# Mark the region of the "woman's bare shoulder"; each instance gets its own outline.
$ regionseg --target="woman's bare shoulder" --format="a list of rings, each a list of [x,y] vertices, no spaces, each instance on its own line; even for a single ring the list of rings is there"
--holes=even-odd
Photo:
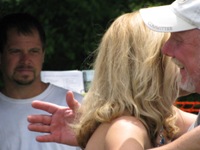
[[[104,123],[99,126],[90,139],[87,145],[87,146],[92,145],[97,146],[97,143],[99,144],[98,146],[98,150],[107,150],[105,149],[114,150],[119,150],[124,149],[128,150],[132,147],[136,147],[134,149],[141,150],[145,148],[150,148],[151,146],[150,142],[146,129],[142,123],[137,118],[130,116],[122,116],[113,120],[112,122],[108,123]],[[97,150],[97,147],[95,149]],[[96,143],[95,145],[93,144]]]

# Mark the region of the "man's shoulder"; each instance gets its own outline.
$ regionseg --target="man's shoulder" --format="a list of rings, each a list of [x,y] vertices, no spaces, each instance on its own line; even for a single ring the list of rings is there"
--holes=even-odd
[[[63,96],[63,94],[66,98],[66,95],[69,90],[62,87],[57,86],[57,85],[52,84],[48,85],[52,87],[50,87],[52,91],[52,92],[56,94],[58,96]],[[77,92],[73,91],[72,91],[74,95],[74,98],[79,101],[81,101],[83,99],[83,95]]]

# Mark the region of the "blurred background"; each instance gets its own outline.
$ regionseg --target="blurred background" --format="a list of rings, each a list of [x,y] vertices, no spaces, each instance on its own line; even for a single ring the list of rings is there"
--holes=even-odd
[[[0,17],[3,15],[14,12],[26,12],[30,13],[38,18],[44,27],[46,32],[47,37],[46,50],[46,60],[43,69],[46,70],[69,70],[76,69],[81,70],[86,69],[90,69],[91,65],[90,65],[93,61],[93,52],[97,47],[102,36],[108,27],[112,22],[115,18],[124,13],[133,11],[138,9],[142,7],[146,7],[154,5],[166,4],[170,4],[173,0],[166,0],[163,3],[162,0],[0,0]]]
[[[60,70],[58,71],[67,70],[90,70],[93,60],[93,53],[97,47],[103,34],[116,17],[124,13],[133,11],[138,9],[142,7],[146,7],[167,4],[171,4],[174,0],[106,0],[0,0],[0,17],[7,14],[15,12],[27,12],[35,16],[39,19],[43,26],[46,32],[47,39],[46,46],[46,58],[44,65],[43,70]],[[186,97],[181,97],[178,101],[200,101],[199,94],[194,93]]]

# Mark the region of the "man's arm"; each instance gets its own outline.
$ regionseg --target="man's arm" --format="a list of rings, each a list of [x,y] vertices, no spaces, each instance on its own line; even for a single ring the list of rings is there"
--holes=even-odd
[[[197,127],[188,132],[187,132],[177,139],[170,143],[160,147],[149,149],[147,150],[199,150],[200,148],[200,126],[197,126]]]

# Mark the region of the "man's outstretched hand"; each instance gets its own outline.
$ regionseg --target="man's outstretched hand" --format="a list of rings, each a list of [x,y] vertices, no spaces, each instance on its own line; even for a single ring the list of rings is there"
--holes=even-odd
[[[45,111],[49,113],[49,115],[29,115],[28,118],[29,123],[28,128],[31,131],[47,133],[46,135],[37,136],[36,139],[39,142],[55,142],[69,145],[73,146],[77,146],[77,142],[74,134],[69,125],[74,119],[75,117],[75,110],[79,108],[80,107],[80,103],[76,100],[74,98],[74,94],[70,91],[69,91],[66,96],[66,101],[69,107],[58,106],[58,105],[51,103],[40,101],[36,101],[32,102],[32,107],[38,109]]]

